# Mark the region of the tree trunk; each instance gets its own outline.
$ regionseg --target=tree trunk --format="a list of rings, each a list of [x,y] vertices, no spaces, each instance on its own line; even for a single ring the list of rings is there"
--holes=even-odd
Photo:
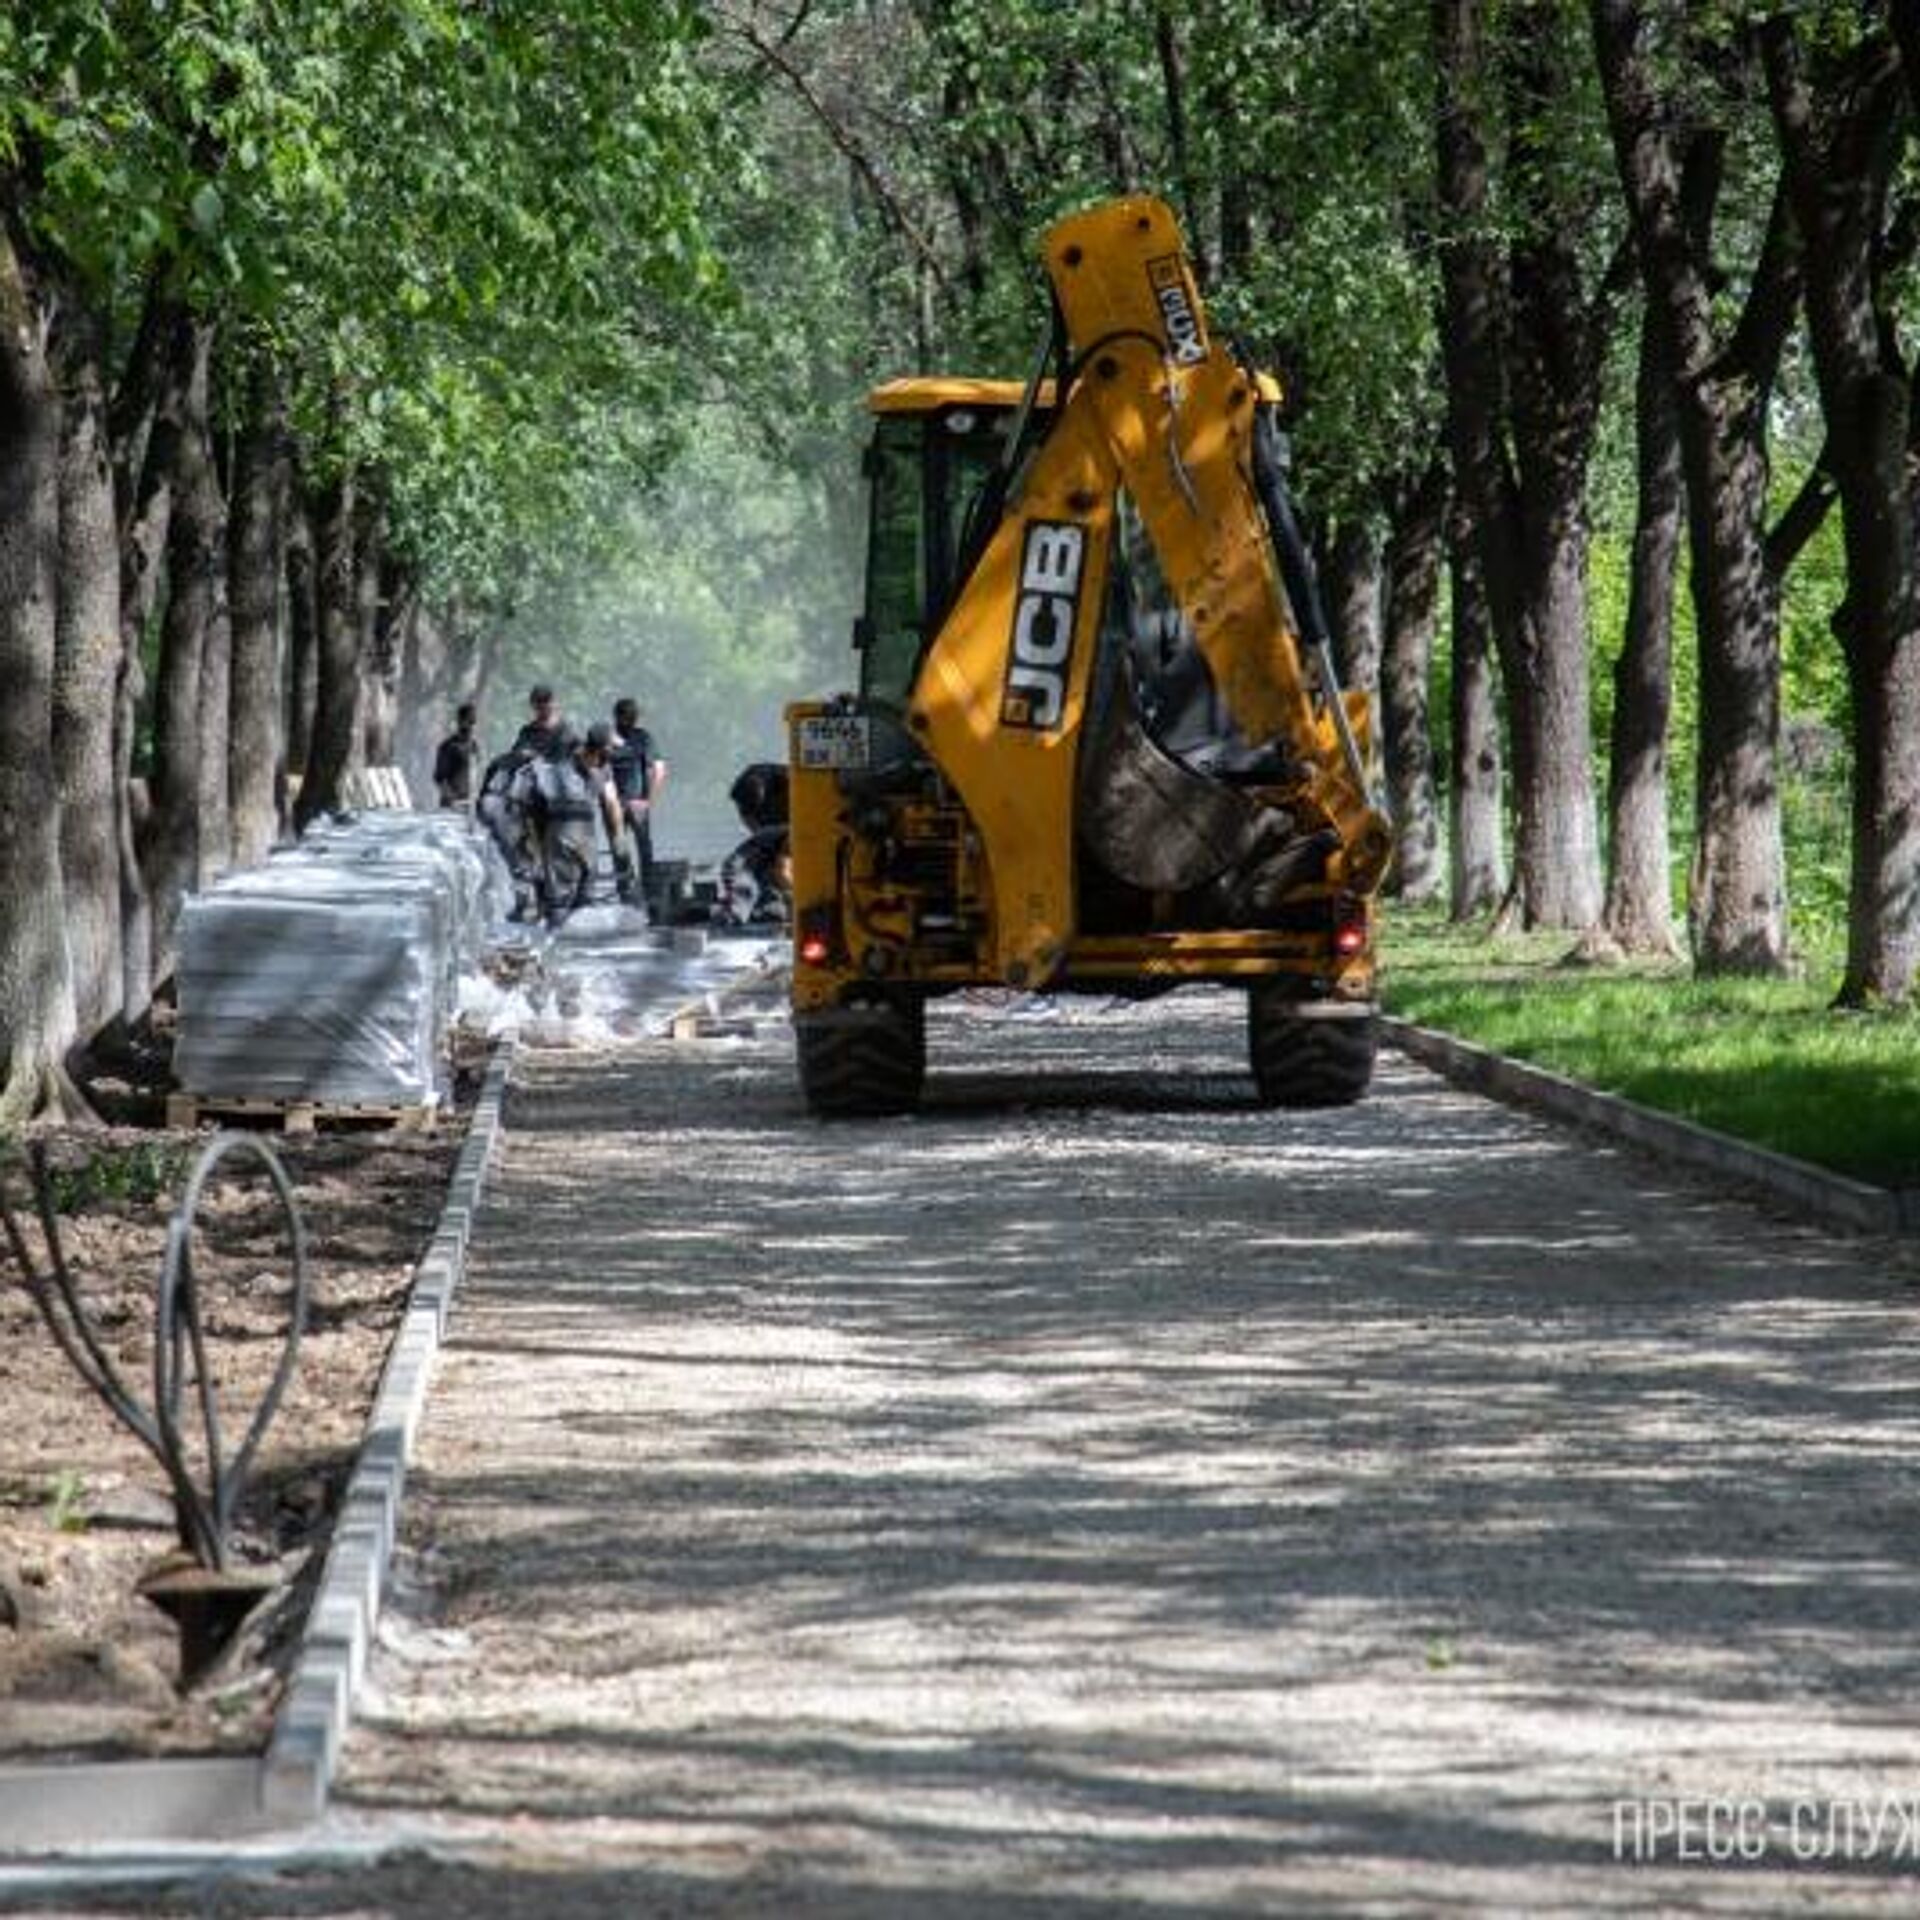
[[[286,695],[286,765],[291,776],[303,776],[309,759],[318,701],[319,627],[318,575],[313,515],[298,476],[297,466],[287,490],[286,603],[288,657]]]
[[[1231,147],[1214,157],[1218,176],[1216,203],[1219,239],[1218,254],[1222,285],[1231,286],[1245,282],[1253,252],[1253,197],[1245,167],[1246,155]],[[1204,93],[1206,111],[1216,127],[1232,126],[1236,117],[1236,88],[1232,79],[1223,77],[1217,66]]]
[[[163,290],[165,274],[156,272],[150,283],[137,333],[112,404],[116,513],[120,531],[120,601],[121,653],[114,703],[113,779],[116,835],[119,851],[123,1016],[130,1026],[146,1017],[154,982],[155,951],[151,902],[144,864],[151,815],[146,778],[136,771],[143,714],[150,690],[144,664],[145,638],[157,612],[170,527],[182,386],[192,367],[178,343],[187,318],[179,300]]]
[[[1554,485],[1543,475],[1523,489],[1521,548],[1525,613],[1517,645],[1503,656],[1517,794],[1515,856],[1527,926],[1584,929],[1598,921],[1602,904],[1598,824],[1593,786],[1585,565],[1589,534],[1585,507],[1586,463],[1584,457],[1557,472]]]
[[[1477,544],[1456,517],[1449,543],[1452,610],[1448,804],[1449,814],[1449,917],[1461,921],[1498,909],[1507,886],[1502,846],[1500,726],[1496,696],[1491,628]]]
[[[279,582],[283,566],[284,513],[281,486],[284,478],[282,409],[267,380],[256,380],[252,415],[236,444],[229,535],[229,558],[233,661],[229,740],[229,785],[235,864],[248,867],[264,860],[277,835],[276,774],[281,764],[285,704],[281,692]]]
[[[1718,273],[1710,253],[1710,211],[1718,190],[1719,135],[1695,136],[1683,171],[1674,132],[1684,116],[1655,90],[1647,21],[1639,0],[1593,0],[1594,37],[1617,162],[1633,221],[1638,261],[1659,350],[1675,370],[1674,390],[1687,499],[1691,582],[1700,647],[1699,741],[1695,845],[1689,891],[1689,930],[1697,968],[1704,973],[1778,973],[1789,964],[1778,772],[1779,584],[1767,551],[1767,412],[1778,361],[1797,305],[1798,258],[1780,195],[1732,338],[1722,341],[1713,325]]]
[[[1459,498],[1473,537],[1493,638],[1505,680],[1516,799],[1516,871],[1527,925],[1584,928],[1598,918],[1601,902],[1597,827],[1592,793],[1587,688],[1585,492],[1613,302],[1605,282],[1590,299],[1584,292],[1566,212],[1545,186],[1556,174],[1538,155],[1537,105],[1559,99],[1567,84],[1552,15],[1534,21],[1518,55],[1533,108],[1514,104],[1508,129],[1514,234],[1504,257],[1492,234],[1492,183],[1480,111],[1494,72],[1483,44],[1480,0],[1432,0],[1439,100],[1438,171],[1446,234],[1441,254],[1448,435]]]
[[[115,688],[113,718],[114,825],[118,855],[121,934],[122,1015],[129,1027],[142,1021],[151,1009],[154,949],[151,904],[140,853],[146,827],[144,802],[137,803],[134,764],[144,682],[138,657],[122,652]]]
[[[355,611],[360,679],[357,752],[360,765],[385,766],[392,764],[398,689],[397,635],[390,624],[394,570],[386,545],[384,515],[369,502],[360,515],[356,547]]]
[[[1768,477],[1763,421],[1748,394],[1724,380],[1702,379],[1679,386],[1695,398],[1681,409],[1683,454],[1689,481],[1689,547],[1701,654],[1695,850],[1689,892],[1689,931],[1697,966],[1705,974],[1772,974],[1786,971],[1789,960],[1784,854],[1778,781],[1779,595],[1763,549]]]
[[[456,647],[472,659],[471,678],[467,696],[480,708],[483,722],[494,682],[500,673],[505,649],[505,636],[499,624],[490,617],[477,624],[477,617],[466,617],[454,610],[449,611],[449,622]]]
[[[155,285],[146,298],[139,327],[111,407],[116,511],[120,534],[122,631],[125,651],[137,664],[143,639],[158,604],[171,513],[174,441],[171,432],[162,432],[163,445],[155,447],[155,426],[176,417],[182,403],[182,384],[192,369],[179,347],[180,330],[188,323],[182,305]]]
[[[1660,329],[1643,317],[1636,391],[1637,498],[1625,640],[1616,667],[1609,764],[1609,882],[1602,928],[1624,952],[1669,955],[1676,951],[1672,919],[1667,784],[1667,733],[1670,709],[1673,612],[1684,495],[1671,369],[1660,350]]]
[[[171,970],[178,913],[186,892],[203,877],[203,824],[220,848],[225,818],[225,669],[221,670],[219,818],[204,823],[203,750],[211,744],[203,719],[205,655],[217,621],[225,648],[224,528],[206,429],[207,379],[212,330],[190,319],[176,329],[175,346],[189,371],[174,399],[157,417],[148,459],[163,461],[173,477],[167,552],[167,593],[154,698],[152,774],[142,863],[152,911],[154,979],[163,980]]]
[[[1382,557],[1380,540],[1372,526],[1364,520],[1348,520],[1334,529],[1322,577],[1327,611],[1343,687],[1367,694],[1372,760],[1377,765],[1380,753],[1380,685],[1382,638]]]
[[[341,782],[353,763],[357,745],[358,645],[354,552],[355,489],[351,474],[342,474],[323,493],[311,514],[315,537],[314,565],[318,618],[317,692],[310,746],[295,814],[296,829],[303,830],[314,818],[338,805]]]
[[[1838,1004],[1858,1008],[1911,1002],[1920,955],[1920,623],[1911,532],[1881,563],[1883,578],[1859,576],[1863,590],[1880,593],[1884,608],[1876,618],[1863,611],[1848,636],[1848,676],[1856,729],[1847,961]],[[1909,527],[1920,510],[1920,500],[1910,496],[1905,508]]]
[[[1173,9],[1162,3],[1154,8],[1154,38],[1160,70],[1168,155],[1179,197],[1188,245],[1203,291],[1217,284],[1219,262],[1201,218],[1201,201],[1196,191],[1188,141],[1185,65]]]
[[[1387,560],[1387,613],[1382,665],[1381,709],[1389,802],[1396,829],[1396,856],[1390,884],[1403,900],[1418,904],[1437,898],[1441,885],[1437,807],[1428,701],[1431,660],[1438,605],[1440,556],[1448,486],[1446,468],[1437,459],[1418,483],[1405,489],[1396,507]]]
[[[109,416],[116,494],[123,537],[138,497],[150,432],[175,373],[174,336],[183,309],[164,262],[158,262],[146,280],[138,324],[111,398]]]
[[[396,732],[396,759],[416,800],[424,803],[433,790],[431,775],[437,741],[450,723],[454,703],[453,674],[454,660],[447,630],[437,612],[414,596],[401,631],[401,675]]]
[[[6,904],[0,915],[0,1128],[12,1128],[33,1115],[59,1083],[61,1062],[76,1033],[68,960],[52,735],[61,464],[60,400],[49,356],[49,305],[8,207],[0,208],[0,399],[0,653],[0,896]]]
[[[1845,58],[1821,49],[1811,80],[1793,19],[1781,13],[1761,29],[1771,104],[1785,159],[1791,203],[1804,246],[1809,338],[1828,436],[1825,458],[1839,489],[1847,564],[1847,593],[1833,621],[1846,655],[1855,744],[1847,962],[1838,1002],[1856,1008],[1910,1000],[1920,955],[1920,487],[1913,476],[1920,418],[1897,330],[1886,320],[1882,290],[1894,262],[1884,258],[1887,190],[1907,140],[1903,117],[1920,99],[1920,72],[1905,71],[1890,38],[1870,34]],[[1920,59],[1920,16],[1906,7],[1894,11],[1904,56]]]
[[[207,343],[196,370],[190,458],[181,471],[169,547],[169,589],[176,602],[182,590],[181,567],[195,569],[188,591],[204,601],[197,759],[196,887],[207,884],[233,863],[233,835],[229,796],[230,726],[232,691],[232,635],[227,564],[228,540],[227,508],[216,464],[209,395],[212,330],[207,328]]]
[[[390,557],[386,570],[387,584],[383,592],[385,603],[381,616],[382,643],[389,655],[392,666],[386,678],[388,721],[385,764],[400,766],[409,791],[418,802],[430,799],[432,783],[415,780],[404,768],[405,719],[403,669],[406,656],[416,643],[413,637],[421,615],[419,594],[410,572]]]
[[[121,1012],[124,995],[114,749],[115,696],[120,666],[120,562],[101,329],[96,315],[69,289],[55,335],[55,359],[60,374],[62,431],[52,731],[65,917],[75,1009],[80,1036],[89,1040]]]

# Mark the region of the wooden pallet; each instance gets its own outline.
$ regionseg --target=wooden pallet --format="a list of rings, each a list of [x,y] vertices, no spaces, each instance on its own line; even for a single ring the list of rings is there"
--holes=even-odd
[[[685,1008],[672,1017],[669,1030],[672,1039],[677,1042],[730,1037],[756,1038],[776,1022],[771,1017],[740,1013],[713,1013],[704,1009]]]
[[[232,1096],[201,1096],[186,1091],[167,1095],[166,1124],[169,1129],[195,1130],[203,1119],[226,1118],[267,1123],[290,1135],[314,1133],[323,1124],[375,1122],[394,1132],[426,1132],[434,1129],[444,1111],[438,1103],[397,1104],[320,1102],[291,1098],[252,1098]]]
[[[778,1012],[762,1003],[785,988],[789,964],[784,956],[756,967],[674,1009],[667,1017],[666,1030],[675,1042],[724,1037],[753,1037],[786,1019],[784,1007]]]

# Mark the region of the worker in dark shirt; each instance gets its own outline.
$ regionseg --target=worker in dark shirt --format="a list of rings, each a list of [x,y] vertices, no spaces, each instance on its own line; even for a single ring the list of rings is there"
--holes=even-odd
[[[714,923],[733,927],[784,925],[791,917],[791,864],[789,848],[789,777],[785,765],[762,762],[745,767],[730,789],[730,797],[750,835],[721,864]]]
[[[641,724],[638,702],[629,696],[617,699],[613,711],[614,742],[607,761],[632,847],[633,869],[623,897],[653,903],[654,854],[651,834],[652,814],[666,783],[668,765],[658,754],[650,732]]]
[[[530,720],[519,730],[513,743],[513,751],[542,760],[557,760],[565,756],[576,743],[576,737],[563,720],[551,686],[536,684],[529,693]]]
[[[455,730],[440,742],[436,752],[432,775],[440,807],[471,811],[477,795],[480,745],[477,736],[477,707],[470,702],[457,707]]]

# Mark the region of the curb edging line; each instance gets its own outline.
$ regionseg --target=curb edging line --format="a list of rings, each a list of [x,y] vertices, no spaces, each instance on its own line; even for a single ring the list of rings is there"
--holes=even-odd
[[[1859,1233],[1891,1235],[1920,1231],[1920,1190],[1898,1191],[1871,1185],[1646,1106],[1395,1016],[1381,1015],[1379,1023],[1382,1039],[1457,1085],[1625,1140],[1700,1170],[1735,1178],[1822,1222]]]
[[[261,1766],[259,1797],[263,1812],[277,1824],[312,1821],[325,1809],[358,1688],[363,1680],[397,1535],[401,1498],[435,1360],[465,1266],[474,1217],[499,1133],[515,1047],[511,1036],[494,1049],[438,1226],[417,1268],[405,1319],[394,1340],[353,1476],[349,1482],[309,1619],[309,1630]]]

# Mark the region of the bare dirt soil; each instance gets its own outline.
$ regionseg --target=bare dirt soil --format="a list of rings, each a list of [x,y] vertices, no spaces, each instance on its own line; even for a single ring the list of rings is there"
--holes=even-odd
[[[187,1694],[177,1691],[178,1647],[173,1624],[135,1590],[139,1578],[178,1545],[167,1481],[156,1461],[86,1388],[50,1336],[4,1242],[0,1245],[0,1761],[256,1750],[264,1741],[325,1549],[333,1509],[351,1467],[415,1264],[438,1218],[458,1140],[451,1130],[432,1137],[366,1132],[268,1139],[288,1170],[309,1239],[310,1311],[297,1365],[237,1511],[239,1558],[282,1582],[203,1681]],[[47,1135],[65,1255],[105,1351],[142,1404],[151,1404],[155,1301],[168,1221],[205,1136],[99,1128]],[[223,1439],[230,1451],[244,1431],[282,1354],[292,1276],[282,1209],[250,1156],[227,1161],[206,1192],[195,1259]],[[45,1254],[17,1157],[0,1174],[36,1262]]]

